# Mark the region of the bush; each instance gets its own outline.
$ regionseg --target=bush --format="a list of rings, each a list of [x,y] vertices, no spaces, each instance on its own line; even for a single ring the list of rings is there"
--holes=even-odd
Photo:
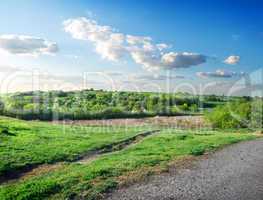
[[[214,128],[262,128],[262,100],[258,100],[260,101],[239,101],[228,103],[224,105],[217,106],[212,112],[208,113],[205,114],[206,119],[211,123]]]
[[[198,156],[203,155],[205,152],[205,147],[203,146],[196,146],[192,148],[191,151],[191,155]]]

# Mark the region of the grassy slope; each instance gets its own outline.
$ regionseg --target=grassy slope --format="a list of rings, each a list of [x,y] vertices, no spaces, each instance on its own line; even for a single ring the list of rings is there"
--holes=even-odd
[[[161,134],[148,137],[138,144],[121,151],[103,156],[86,165],[76,164],[68,164],[57,170],[37,176],[22,180],[14,184],[6,185],[0,187],[0,199],[50,199],[97,199],[101,194],[109,189],[116,187],[120,176],[127,174],[131,174],[135,171],[158,166],[165,166],[170,161],[180,157],[194,154],[197,155],[201,154],[206,150],[214,149],[224,145],[255,138],[255,136],[248,134],[227,133],[217,132],[203,132],[199,136],[193,132],[188,131],[183,134],[174,134],[175,132],[171,130],[164,130]]]
[[[58,125],[53,125],[48,123],[34,122],[27,122],[10,118],[0,117],[0,175],[7,172],[17,169],[21,169],[27,166],[46,163],[52,163],[58,161],[70,161],[75,159],[90,150],[103,146],[103,145],[129,138],[129,137],[133,136],[146,129],[146,127],[129,128],[119,127],[74,127]],[[9,130],[6,133],[2,130]]]

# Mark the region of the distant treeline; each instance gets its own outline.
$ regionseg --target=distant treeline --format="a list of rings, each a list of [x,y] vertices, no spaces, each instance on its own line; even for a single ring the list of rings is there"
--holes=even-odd
[[[196,114],[202,112],[207,109],[223,104],[227,101],[233,101],[237,99],[251,99],[248,97],[229,97],[210,95],[200,96],[196,96],[185,93],[178,93],[172,94],[145,92],[128,92],[106,91],[89,89],[91,90],[63,92],[65,91],[53,91],[45,92],[41,91],[17,93],[2,95],[0,101],[0,111],[2,115],[19,118],[22,119],[31,120],[76,119],[96,119],[119,118],[128,118],[132,117],[136,118],[149,116],[164,115],[175,115]]]

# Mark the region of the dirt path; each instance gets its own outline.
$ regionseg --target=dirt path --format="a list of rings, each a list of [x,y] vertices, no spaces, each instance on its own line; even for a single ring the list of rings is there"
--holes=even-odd
[[[41,165],[29,166],[24,169],[20,171],[13,172],[4,176],[0,177],[0,184],[6,183],[13,182],[17,181],[19,179],[23,179],[34,176],[54,170],[63,167],[63,163],[75,163],[86,164],[97,158],[102,155],[113,152],[119,151],[124,149],[132,145],[137,143],[146,137],[154,134],[160,132],[160,130],[153,130],[149,131],[143,132],[124,140],[105,145],[99,148],[92,150],[70,162],[59,162],[51,164],[45,164]]]
[[[140,141],[146,137],[154,134],[160,132],[160,130],[154,130],[152,131],[147,131],[134,136],[122,141],[110,144],[111,145],[106,145],[103,147],[93,151],[87,154],[82,157],[78,158],[75,162],[81,163],[83,164],[87,163],[101,155],[105,155],[104,154],[118,151],[122,150],[130,146],[130,145],[138,143]]]
[[[200,160],[194,162],[192,167],[185,168],[178,170],[174,167],[172,167],[169,173],[152,177],[146,182],[133,185],[127,188],[120,189],[116,191],[107,198],[107,200],[181,200],[259,200],[263,200],[263,139],[257,139],[259,140],[245,142],[229,146]]]

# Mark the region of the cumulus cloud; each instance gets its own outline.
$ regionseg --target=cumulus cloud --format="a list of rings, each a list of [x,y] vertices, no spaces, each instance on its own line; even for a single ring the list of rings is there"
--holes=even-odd
[[[96,21],[84,18],[78,18],[76,19],[70,19],[63,22],[64,28],[64,30],[68,33],[70,33],[73,38],[81,40],[86,40],[94,43],[96,52],[102,56],[104,58],[112,61],[116,61],[120,59],[126,52],[125,46],[123,45],[125,37],[123,34],[115,32],[111,27],[107,26],[102,26],[98,25]]]
[[[11,54],[24,55],[28,55],[35,56],[43,54],[53,54],[57,52],[58,50],[58,46],[56,43],[48,41],[44,39],[36,37],[31,36],[19,35],[0,35],[0,49],[1,49]]]
[[[179,53],[169,52],[171,53],[164,54],[162,57],[162,61],[164,66],[166,66],[170,68],[187,68],[191,66],[198,65],[206,62],[206,56],[200,54],[184,52],[185,53]]]
[[[233,65],[237,64],[240,60],[240,56],[230,55],[232,56],[230,56],[224,60],[224,63],[231,65]]]
[[[147,75],[138,75],[134,76],[135,79],[140,80],[159,81],[163,81],[173,79],[185,79],[185,77],[181,75],[171,75],[173,76],[161,75],[157,76],[149,75],[145,74]]]
[[[245,75],[245,73],[243,72],[234,72],[230,71],[222,70],[219,69],[214,72],[197,72],[196,76],[203,78],[226,78],[241,77]]]
[[[138,36],[132,35],[127,35],[119,32],[109,26],[104,26],[100,25],[95,21],[90,19],[84,18],[77,18],[73,19],[69,19],[63,22],[64,30],[68,33],[74,38],[80,40],[84,40],[94,43],[95,51],[105,59],[113,61],[118,61],[122,58],[126,56],[131,57],[134,62],[142,66],[148,70],[168,69],[181,68],[185,68],[201,64],[206,62],[206,56],[200,54],[187,52],[180,53],[169,51],[170,45],[163,43],[154,43],[151,37]]]
[[[127,35],[126,38],[127,42],[132,45],[134,45],[143,44],[141,45],[150,44],[152,40],[152,38],[151,37],[135,36],[131,35]]]

